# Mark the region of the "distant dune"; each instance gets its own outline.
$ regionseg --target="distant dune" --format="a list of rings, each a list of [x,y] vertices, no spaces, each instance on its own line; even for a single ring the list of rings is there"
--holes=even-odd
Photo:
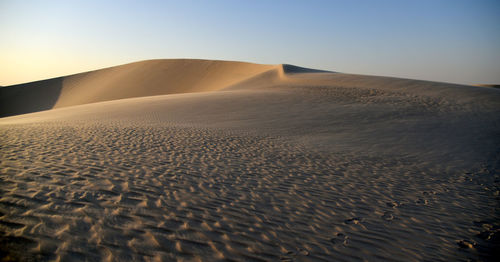
[[[9,116],[83,104],[128,98],[183,93],[214,91],[231,88],[247,88],[270,87],[282,84],[287,84],[319,86],[332,86],[374,88],[381,88],[391,90],[404,90],[408,92],[421,92],[456,97],[460,96],[464,99],[470,99],[470,94],[475,100],[477,95],[481,96],[483,92],[475,92],[462,86],[432,82],[384,77],[366,76],[335,73],[321,70],[309,69],[291,65],[264,65],[240,62],[186,59],[172,59],[170,60],[150,60],[45,80],[4,87],[0,89],[0,117]],[[295,79],[286,77],[299,73],[303,75],[307,73],[323,73],[321,77],[299,78]]]
[[[85,73],[1,88],[0,151],[0,260],[107,260],[170,261],[175,260],[292,261],[494,261],[500,242],[500,218],[498,211],[500,168],[500,89],[385,77],[348,74],[303,68],[291,65],[264,65],[236,62],[179,59],[145,61]]]

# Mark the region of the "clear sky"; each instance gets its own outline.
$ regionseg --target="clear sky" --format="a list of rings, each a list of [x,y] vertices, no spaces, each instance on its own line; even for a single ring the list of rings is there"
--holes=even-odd
[[[244,61],[268,64],[288,63],[308,67],[351,73],[391,76],[469,84],[490,83],[500,84],[500,0],[390,0],[300,1],[266,0],[259,1],[217,0],[193,1],[187,0],[171,1],[49,0],[37,1],[0,0],[0,86],[43,79],[147,59],[166,58],[195,58]]]

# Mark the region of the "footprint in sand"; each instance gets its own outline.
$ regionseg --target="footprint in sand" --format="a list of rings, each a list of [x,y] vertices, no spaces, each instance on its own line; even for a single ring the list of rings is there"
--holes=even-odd
[[[402,206],[403,204],[401,202],[397,201],[392,201],[390,202],[386,202],[386,206],[392,208],[397,208]]]
[[[420,198],[418,199],[414,202],[418,205],[428,205],[428,203],[429,203],[427,199],[424,199]]]
[[[349,237],[346,235],[342,233],[338,233],[336,237],[330,239],[330,242],[335,245],[341,245],[341,244],[345,246],[348,245],[349,241]]]
[[[474,224],[482,229],[482,231],[476,235],[478,237],[486,241],[491,241],[499,238],[500,234],[500,226],[496,226],[486,221],[474,221]]]
[[[476,236],[486,241],[491,241],[491,240],[496,238],[496,236],[500,235],[500,230],[495,231],[485,230],[487,231],[483,231],[477,234]]]
[[[303,256],[307,256],[309,255],[309,251],[308,251],[305,249],[301,248],[297,248],[297,250],[298,254],[299,254]]]
[[[350,219],[344,220],[345,225],[346,224],[358,224],[362,222],[362,218],[358,217],[355,217]]]
[[[392,211],[386,211],[381,217],[383,218],[381,219],[385,219],[384,220],[389,222],[394,220],[395,219],[394,214]]]
[[[473,241],[469,240],[459,240],[461,241],[457,241],[458,246],[462,249],[471,249],[475,247],[476,245],[477,244]]]
[[[283,256],[280,257],[280,261],[294,261],[297,256],[307,256],[311,253],[305,249],[301,248],[296,248],[296,251],[290,251],[286,252]]]

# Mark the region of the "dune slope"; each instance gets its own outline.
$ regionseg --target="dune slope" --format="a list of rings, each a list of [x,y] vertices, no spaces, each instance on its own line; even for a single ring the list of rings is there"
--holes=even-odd
[[[337,261],[495,261],[500,238],[499,192],[500,170],[500,90],[422,81],[315,71],[284,65],[264,67],[244,63],[251,71],[224,81],[223,73],[206,76],[207,87],[197,80],[185,80],[187,92],[123,99],[78,105],[0,119],[1,158],[0,169],[0,253],[22,260],[134,260]]]
[[[139,62],[88,72],[46,80],[0,88],[0,116],[7,116],[33,112],[50,109],[96,102],[127,98],[179,93],[210,91],[221,89],[276,67],[268,65],[261,65],[239,62],[185,59],[166,59],[162,60],[151,60]]]

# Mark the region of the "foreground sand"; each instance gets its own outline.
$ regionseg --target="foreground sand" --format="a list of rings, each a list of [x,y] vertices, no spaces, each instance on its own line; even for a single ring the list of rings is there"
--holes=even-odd
[[[0,230],[2,255],[25,260],[154,260],[319,261],[425,261],[493,260],[499,238],[500,90],[409,80],[310,71],[288,66],[269,66],[256,74],[250,73],[216,91],[141,97],[74,106],[0,119],[1,158],[0,195]]]

